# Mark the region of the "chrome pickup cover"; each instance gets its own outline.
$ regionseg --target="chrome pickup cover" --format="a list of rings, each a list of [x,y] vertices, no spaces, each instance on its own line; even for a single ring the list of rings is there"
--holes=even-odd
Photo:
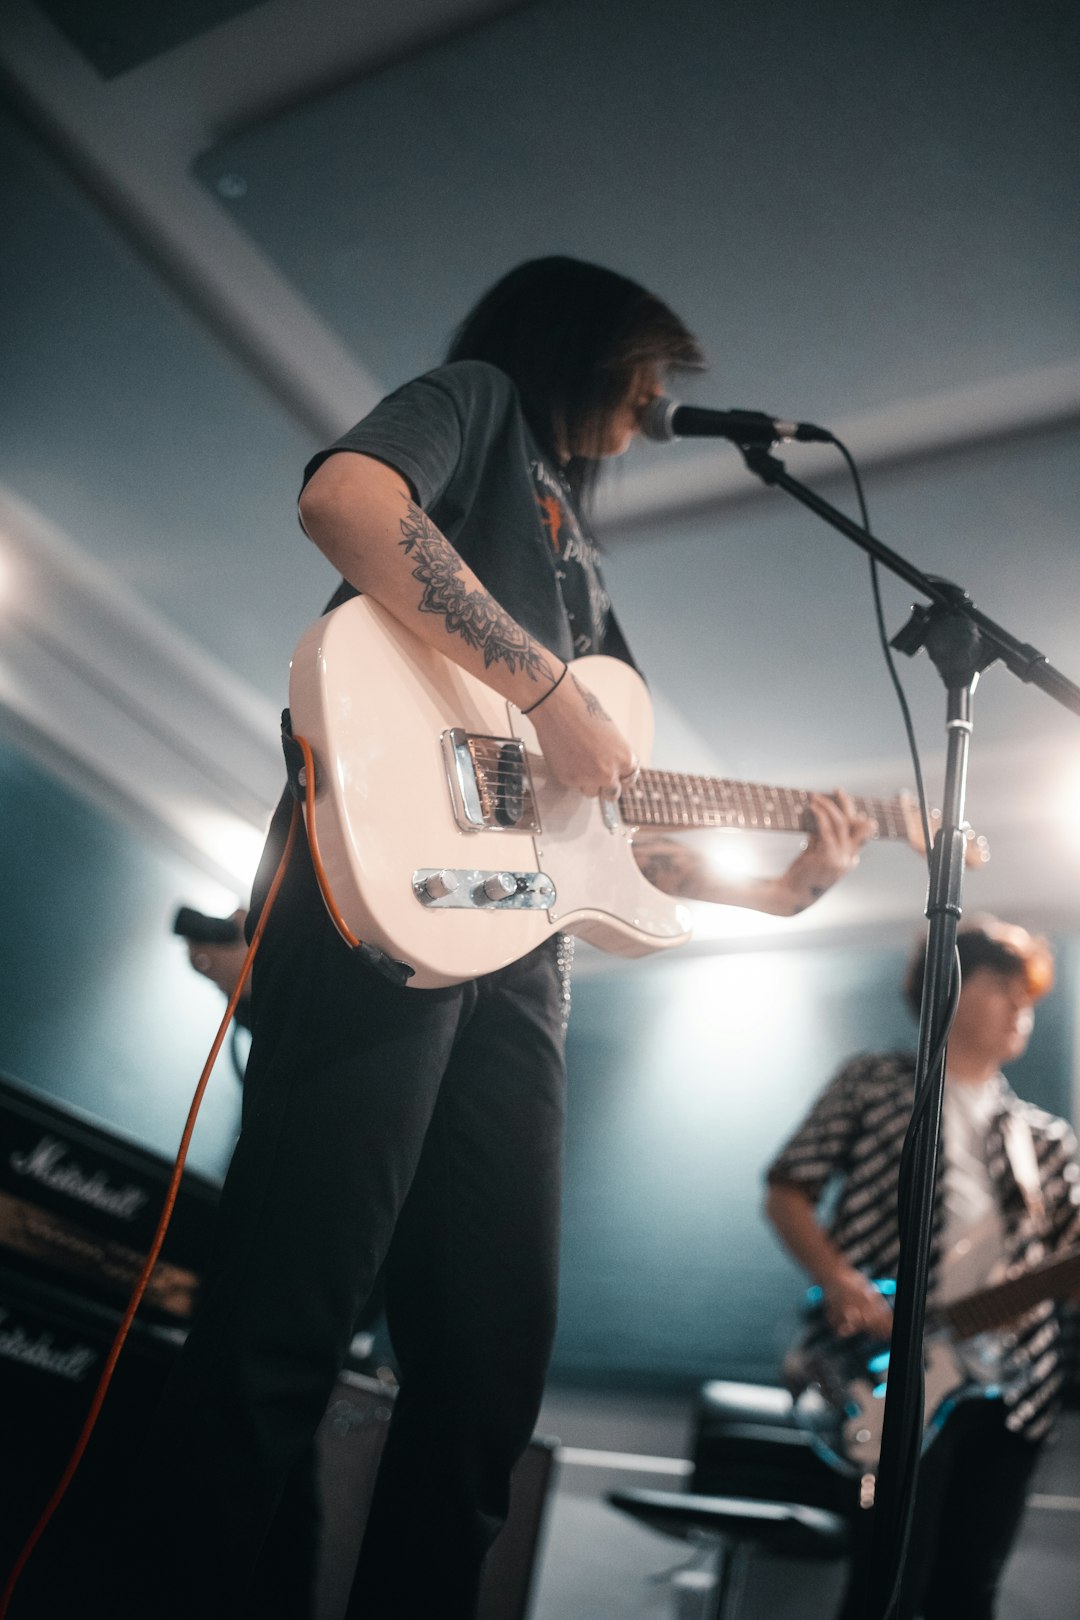
[[[541,830],[524,744],[518,739],[470,734],[460,727],[442,733],[442,745],[454,816],[462,831],[497,831],[536,834]]]

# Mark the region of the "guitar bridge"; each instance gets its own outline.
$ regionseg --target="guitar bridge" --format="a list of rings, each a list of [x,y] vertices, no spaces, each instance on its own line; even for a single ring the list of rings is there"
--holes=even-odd
[[[462,728],[452,728],[442,734],[442,746],[455,822],[462,831],[500,831],[536,834],[541,830],[524,743],[518,739],[470,734]]]

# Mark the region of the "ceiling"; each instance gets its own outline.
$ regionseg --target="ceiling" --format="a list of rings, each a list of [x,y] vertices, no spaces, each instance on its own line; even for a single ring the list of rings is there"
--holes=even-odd
[[[983,608],[1080,680],[1080,165],[1080,14],[1070,2],[865,5],[853,0],[738,8],[718,0],[400,0],[391,8],[331,0],[193,0],[150,9],[127,0],[8,0],[0,39],[4,318],[0,451],[0,725],[67,780],[242,893],[279,775],[275,730],[292,646],[333,586],[329,569],[298,532],[292,509],[302,463],[395,384],[436,362],[463,309],[510,264],[539,252],[570,252],[615,266],[658,290],[698,332],[713,364],[688,397],[827,423],[843,436],[864,469],[875,531],[922,567],[963,582]],[[864,559],[837,534],[750,475],[731,446],[638,447],[616,472],[598,514],[613,596],[657,701],[661,762],[776,783],[890,793],[911,783],[901,726],[876,640]],[[1080,923],[1080,735],[1075,718],[996,668],[978,689],[969,807],[994,856],[969,882],[967,902],[1070,927]],[[926,880],[909,851],[873,849],[852,880],[795,925],[793,933],[914,927]],[[939,780],[944,699],[923,654],[904,667],[932,784]],[[851,490],[832,451],[791,446],[789,469],[850,510]],[[714,944],[774,937],[782,926],[720,911],[700,920]],[[723,853],[775,866],[788,847],[726,837]],[[886,621],[898,629],[912,592],[886,581]]]

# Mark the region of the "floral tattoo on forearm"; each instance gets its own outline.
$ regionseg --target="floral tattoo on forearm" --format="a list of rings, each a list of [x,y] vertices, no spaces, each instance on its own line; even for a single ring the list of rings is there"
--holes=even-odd
[[[410,501],[400,525],[403,538],[399,544],[413,563],[412,574],[424,587],[418,610],[441,616],[448,633],[460,636],[471,647],[482,652],[485,669],[497,663],[505,664],[511,673],[524,672],[533,680],[554,681],[556,672],[546,655],[485,590],[469,589],[459,573],[461,559],[420,507]]]

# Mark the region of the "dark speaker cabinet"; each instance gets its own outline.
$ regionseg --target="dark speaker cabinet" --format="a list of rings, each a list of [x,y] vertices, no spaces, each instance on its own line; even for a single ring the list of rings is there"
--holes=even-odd
[[[0,1570],[6,1575],[57,1482],[81,1428],[133,1282],[149,1245],[172,1167],[104,1126],[0,1077]],[[65,1503],[20,1584],[12,1620],[57,1620],[62,1613],[85,1615],[86,1576],[122,1484],[138,1455],[141,1436],[185,1334],[210,1248],[219,1188],[190,1172],[184,1176],[162,1258],[119,1363],[103,1413]],[[340,1620],[347,1599],[393,1400],[393,1390],[347,1370],[336,1385],[317,1439],[323,1537],[316,1582],[315,1620]],[[555,1449],[554,1443],[535,1439],[514,1474],[509,1522],[488,1557],[479,1620],[524,1620]],[[263,1613],[292,1602],[274,1584],[272,1548],[258,1575],[255,1605]]]
[[[6,1575],[54,1488],[81,1427],[119,1320],[115,1312],[23,1274],[0,1269],[0,1568]],[[88,1575],[95,1570],[99,1544],[130,1468],[147,1468],[139,1454],[141,1437],[176,1354],[181,1334],[158,1325],[137,1324],[125,1348],[99,1424],[64,1505],[28,1567],[12,1610],[12,1620],[56,1620],[61,1613],[86,1614]],[[317,1437],[318,1478],[322,1509],[322,1541],[315,1585],[314,1620],[342,1620],[394,1397],[393,1390],[374,1380],[346,1370],[336,1384]],[[514,1473],[509,1520],[488,1557],[478,1620],[525,1620],[556,1447],[554,1442],[535,1438]]]

